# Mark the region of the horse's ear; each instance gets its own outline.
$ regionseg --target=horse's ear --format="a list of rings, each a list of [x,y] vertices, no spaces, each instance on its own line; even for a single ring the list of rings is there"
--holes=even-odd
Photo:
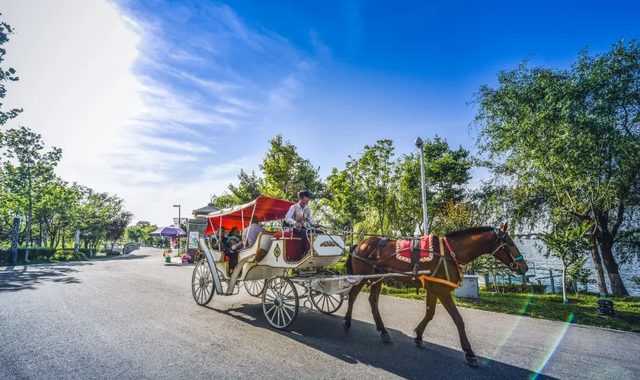
[[[505,222],[503,225],[502,223],[499,230],[504,233],[507,231],[508,226],[508,222]]]

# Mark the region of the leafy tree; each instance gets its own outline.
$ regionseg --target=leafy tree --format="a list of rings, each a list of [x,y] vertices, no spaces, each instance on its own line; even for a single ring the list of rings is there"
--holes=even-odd
[[[128,226],[125,231],[125,235],[127,240],[131,242],[138,242],[142,240],[143,236],[143,232],[141,228],[137,226]]]
[[[395,177],[393,157],[393,142],[390,140],[378,140],[375,145],[365,145],[363,154],[355,161],[349,157],[353,162],[347,165],[355,170],[357,185],[361,187],[365,196],[365,204],[367,208],[375,210],[378,220],[378,227],[377,232],[385,234],[385,220],[389,220],[387,214],[395,206],[394,193]]]
[[[330,223],[339,228],[347,226],[352,229],[355,224],[364,220],[364,207],[365,195],[358,184],[354,170],[356,164],[352,161],[348,162],[345,169],[340,171],[334,167],[332,172],[327,178],[327,184],[328,196],[320,202],[321,205],[328,206],[331,211],[331,219]]]
[[[264,180],[256,175],[254,171],[249,175],[241,169],[239,176],[238,174],[239,183],[237,187],[232,184],[229,185],[228,188],[232,195],[236,198],[237,202],[236,204],[242,204],[250,202],[262,195],[261,190],[264,186]]]
[[[297,193],[301,190],[307,190],[311,192],[314,198],[318,199],[322,197],[324,187],[318,174],[319,168],[314,167],[308,159],[304,159],[297,154],[297,149],[290,141],[284,142],[280,133],[276,137],[269,141],[270,147],[263,159],[260,169],[265,174],[264,183],[261,190],[262,194],[292,201],[297,201]]]
[[[565,213],[594,225],[591,235],[593,260],[596,266],[597,278],[602,279],[602,260],[607,270],[614,295],[628,295],[619,273],[617,261],[613,254],[614,245],[619,259],[627,260],[640,252],[636,243],[640,214],[640,83],[640,45],[634,40],[627,44],[621,41],[605,53],[591,56],[586,48],[568,70],[529,67],[524,63],[514,70],[500,72],[497,89],[482,85],[475,99],[479,107],[476,121],[480,128],[479,142],[482,151],[488,153],[494,173],[506,183],[509,196],[503,199],[513,202],[512,208],[519,221],[533,227],[551,225],[553,216]],[[598,281],[601,292],[606,292],[604,281]]]
[[[0,126],[4,125],[9,120],[18,116],[22,109],[13,109],[5,112],[1,109],[3,104],[1,100],[5,98],[6,94],[5,83],[8,81],[18,81],[19,77],[15,76],[16,72],[14,68],[8,68],[6,71],[4,68],[0,67]],[[14,32],[10,25],[4,22],[0,22],[0,63],[4,62],[4,58],[6,51],[3,46],[3,45],[9,42],[9,36]],[[2,147],[2,135],[0,132],[0,147]]]
[[[584,255],[578,257],[576,261],[568,268],[567,273],[567,280],[573,284],[575,293],[577,298],[579,295],[579,284],[584,284],[595,283],[595,281],[590,279],[592,273],[591,269],[585,267],[588,260],[588,256]]]
[[[123,202],[119,204],[118,203],[118,207],[113,210],[111,215],[109,216],[109,220],[107,225],[105,239],[111,242],[111,248],[112,252],[115,244],[124,234],[127,227],[133,218],[135,216],[130,212],[122,209],[124,208],[119,206],[124,202],[120,199],[114,196],[114,197]],[[115,200],[112,200],[112,206],[119,202]]]
[[[443,207],[436,212],[433,219],[435,220],[433,227],[431,231],[432,232],[438,235],[443,236],[451,232],[468,228],[484,225],[486,220],[484,215],[478,206],[472,203],[454,202],[447,202]]]
[[[433,215],[444,207],[449,202],[461,202],[464,198],[466,186],[471,178],[470,172],[473,162],[469,152],[460,146],[457,150],[451,149],[447,141],[437,136],[432,140],[428,138],[423,144],[425,164],[425,178],[428,214]],[[404,235],[413,235],[417,225],[424,234],[424,226],[422,226],[422,188],[419,152],[401,156],[397,164],[398,190],[398,217],[394,226]],[[429,231],[434,223],[434,218],[429,218]]]
[[[215,196],[217,195],[212,196],[211,203],[212,205],[221,209],[231,207],[235,205],[238,205],[239,203],[238,199],[232,194],[230,194],[224,193],[224,194],[220,196]]]
[[[552,233],[542,233],[540,237],[547,247],[547,251],[546,256],[552,255],[560,259],[562,264],[562,277],[563,303],[568,304],[567,293],[567,274],[568,268],[581,261],[589,248],[589,243],[587,235],[592,226],[587,222],[583,222],[576,226],[571,223],[561,222],[554,229]]]
[[[443,236],[451,232],[486,224],[486,216],[477,205],[469,202],[448,202],[432,216],[433,225],[430,231],[436,235]],[[502,265],[495,262],[497,261],[490,255],[483,255],[478,259],[468,264],[466,268],[469,273],[475,273],[483,269],[500,267]]]
[[[33,132],[29,128],[21,127],[17,129],[10,129],[5,132],[4,137],[6,151],[2,154],[6,157],[15,160],[17,165],[11,159],[2,163],[4,187],[13,197],[13,200],[22,214],[27,216],[27,230],[25,259],[26,263],[31,239],[31,229],[33,210],[33,204],[42,197],[44,188],[55,179],[54,168],[61,158],[61,150],[55,147],[50,151],[43,154],[44,144],[41,135]]]
[[[48,238],[50,238],[50,247],[56,247],[61,234],[72,224],[75,218],[81,195],[75,187],[69,186],[67,182],[58,179],[48,184],[43,188],[42,195],[36,204],[34,213],[35,219],[39,221],[41,239],[46,247]]]

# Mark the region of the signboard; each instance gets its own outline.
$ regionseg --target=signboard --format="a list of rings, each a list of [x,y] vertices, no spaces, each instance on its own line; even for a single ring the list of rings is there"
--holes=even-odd
[[[191,249],[196,249],[198,248],[198,244],[199,232],[197,231],[190,231],[189,234],[188,248]]]

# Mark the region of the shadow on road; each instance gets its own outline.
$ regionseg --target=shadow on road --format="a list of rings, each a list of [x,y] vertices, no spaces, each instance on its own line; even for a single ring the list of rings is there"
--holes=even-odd
[[[67,284],[77,284],[81,282],[70,274],[79,271],[72,267],[76,266],[93,265],[89,263],[77,262],[72,263],[55,264],[44,266],[29,266],[7,267],[0,271],[0,293],[5,292],[15,292],[23,290],[36,289],[39,284],[48,281]]]
[[[353,319],[350,331],[344,331],[341,316],[324,315],[314,311],[299,314],[293,325],[286,331],[274,329],[268,324],[263,313],[261,304],[244,304],[227,310],[220,310],[207,306],[212,312],[222,313],[255,327],[268,329],[341,360],[347,364],[361,363],[387,371],[407,379],[444,378],[505,379],[532,379],[536,373],[526,369],[511,365],[478,357],[479,363],[489,363],[477,368],[471,368],[465,363],[464,352],[428,342],[428,329],[425,335],[425,349],[420,349],[413,342],[413,338],[398,330],[387,328],[392,338],[392,343],[383,343],[374,325]],[[536,379],[555,379],[540,374]]]
[[[145,258],[151,256],[149,255],[123,255],[121,256],[99,257],[93,257],[90,261],[97,262],[103,261],[122,260],[133,260]]]

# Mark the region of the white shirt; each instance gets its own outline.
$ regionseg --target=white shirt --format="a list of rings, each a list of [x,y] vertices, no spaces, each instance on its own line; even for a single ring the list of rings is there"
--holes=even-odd
[[[301,207],[299,202],[295,204],[291,206],[285,217],[285,222],[291,225],[294,225],[298,222],[294,219],[293,219],[295,212],[296,208],[300,209],[300,210],[303,216],[304,214],[303,210],[304,211],[305,209],[309,209],[309,215],[307,218],[306,222],[310,224],[311,225],[315,225],[315,224],[311,218],[311,210],[308,205],[303,208]],[[301,221],[305,223],[305,220]]]

